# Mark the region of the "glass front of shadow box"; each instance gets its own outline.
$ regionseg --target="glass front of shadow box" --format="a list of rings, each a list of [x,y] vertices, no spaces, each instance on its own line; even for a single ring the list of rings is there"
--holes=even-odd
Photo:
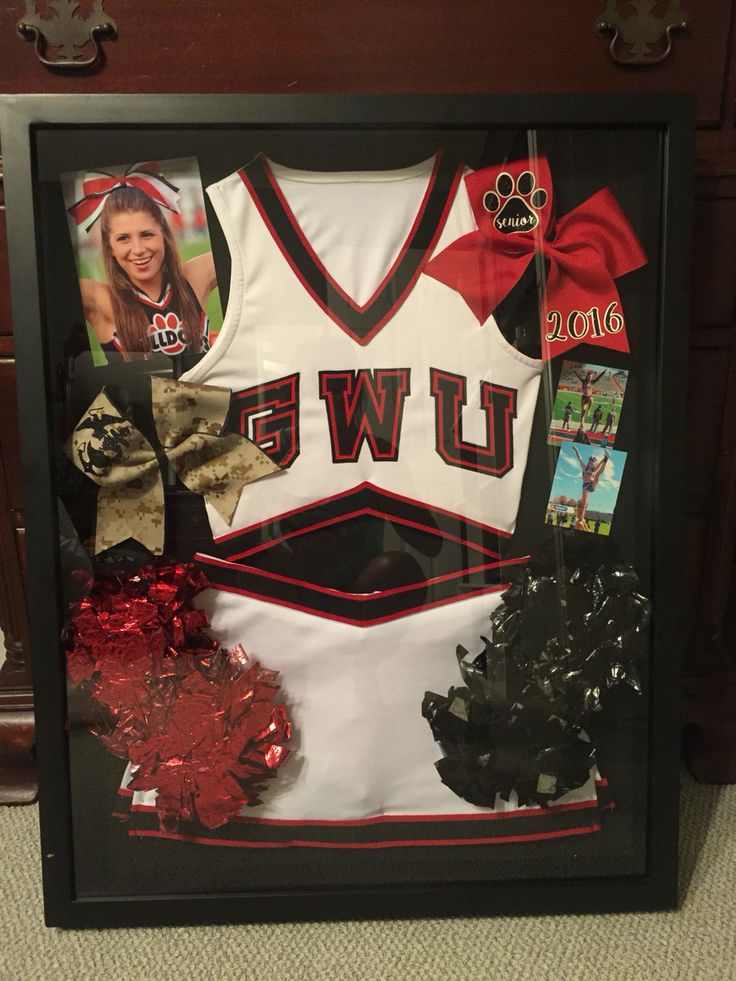
[[[55,383],[56,482],[61,512],[75,887],[80,897],[274,889],[636,875],[647,870],[652,512],[661,213],[661,136],[655,129],[222,130],[69,128],[38,133],[38,196],[49,371]]]

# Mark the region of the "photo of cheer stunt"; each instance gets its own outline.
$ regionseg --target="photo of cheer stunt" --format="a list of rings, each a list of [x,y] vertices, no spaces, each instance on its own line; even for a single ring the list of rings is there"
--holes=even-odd
[[[546,512],[546,523],[551,526],[562,527],[604,535],[610,532],[627,454],[622,451],[591,446],[579,446],[572,443],[561,446]]]
[[[553,408],[548,439],[548,444],[555,445],[568,440],[580,443],[600,445],[605,448],[615,444],[618,427],[628,376],[628,370],[565,360],[562,367]]]

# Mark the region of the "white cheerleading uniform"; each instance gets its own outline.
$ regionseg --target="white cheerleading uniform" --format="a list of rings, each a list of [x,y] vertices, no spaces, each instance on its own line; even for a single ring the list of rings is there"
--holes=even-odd
[[[295,751],[258,806],[216,833],[194,837],[252,847],[282,845],[373,847],[402,844],[522,840],[598,829],[595,773],[586,785],[544,809],[499,800],[492,810],[467,803],[442,784],[433,764],[441,753],[420,710],[424,692],[461,684],[455,647],[479,648],[514,561],[502,558],[502,548],[514,531],[542,365],[509,346],[492,318],[480,325],[459,294],[421,272],[432,256],[476,227],[460,172],[438,157],[414,167],[388,172],[314,173],[283,168],[261,157],[208,190],[232,253],[231,286],[225,321],[217,343],[182,380],[231,388],[233,422],[284,469],[245,488],[230,527],[208,506],[214,541],[210,554],[197,556],[216,588],[200,595],[214,634],[226,646],[240,643],[265,666],[282,672],[282,693],[295,727]],[[368,589],[358,586],[367,566],[385,555],[407,559],[418,573]],[[133,813],[151,816],[154,794],[134,794]],[[312,541],[331,543],[315,567],[308,555]]]
[[[233,269],[227,318],[213,351],[186,376],[187,381],[228,386],[243,406],[246,434],[268,449],[268,436],[257,438],[269,415],[288,412],[298,398],[298,431],[288,453],[289,473],[255,483],[242,497],[230,527],[213,510],[209,512],[215,538],[369,482],[386,491],[459,514],[507,537],[514,529],[542,364],[524,356],[508,344],[492,319],[480,326],[459,294],[420,272],[426,259],[475,227],[466,193],[454,174],[426,164],[393,173],[311,174],[263,164],[253,176],[239,172],[208,189],[232,251]],[[373,383],[373,391],[391,393],[378,448],[366,434],[348,429],[342,400],[354,398],[361,380]],[[442,418],[455,421],[454,400],[466,402],[459,434],[441,433]],[[257,176],[271,180],[272,202],[255,201],[250,191]],[[274,386],[259,405],[241,394],[266,383]],[[302,254],[288,253],[283,233],[289,231]],[[431,226],[417,229],[417,214],[431,211]],[[476,467],[463,468],[463,455],[476,451]],[[495,454],[487,448],[497,434],[504,441]],[[378,211],[388,188],[391,192],[384,215]],[[481,401],[494,401],[494,412],[481,408]],[[331,433],[329,425],[342,426],[346,433]],[[352,199],[361,219],[353,221]],[[291,387],[273,383],[288,377]],[[487,433],[492,414],[495,431]],[[358,454],[351,444],[360,439]]]

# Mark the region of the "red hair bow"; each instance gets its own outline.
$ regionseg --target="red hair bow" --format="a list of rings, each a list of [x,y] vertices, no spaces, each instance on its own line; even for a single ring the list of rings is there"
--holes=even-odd
[[[485,168],[466,176],[465,183],[478,230],[461,237],[428,263],[424,272],[459,292],[482,324],[514,286],[537,254],[550,261],[541,310],[542,359],[547,360],[583,342],[628,352],[625,323],[615,279],[645,264],[648,260],[632,228],[609,188],[603,188],[555,222],[553,218],[553,189],[548,161],[541,157]]]
[[[157,162],[148,162],[135,164],[126,169],[123,174],[117,175],[103,171],[95,172],[87,177],[82,185],[83,197],[69,208],[68,212],[75,220],[77,224],[87,221],[86,231],[88,232],[99,218],[106,199],[111,192],[122,187],[137,187],[162,208],[178,213],[179,209],[178,204],[179,189],[164,178]]]

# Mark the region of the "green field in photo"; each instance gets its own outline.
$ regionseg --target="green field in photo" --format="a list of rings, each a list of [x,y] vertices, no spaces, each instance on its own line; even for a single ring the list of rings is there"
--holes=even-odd
[[[573,407],[573,412],[570,422],[571,428],[581,420],[581,394],[576,392],[558,392],[554,404],[552,416],[552,424],[556,426],[561,425],[564,421],[564,408],[569,401]],[[585,423],[588,428],[592,421],[592,414],[597,406],[601,406],[602,412],[599,429],[603,427],[607,411],[612,407],[617,417],[614,423],[614,432],[618,420],[618,416],[621,406],[621,399],[613,396],[593,396],[591,405],[586,414]]]

